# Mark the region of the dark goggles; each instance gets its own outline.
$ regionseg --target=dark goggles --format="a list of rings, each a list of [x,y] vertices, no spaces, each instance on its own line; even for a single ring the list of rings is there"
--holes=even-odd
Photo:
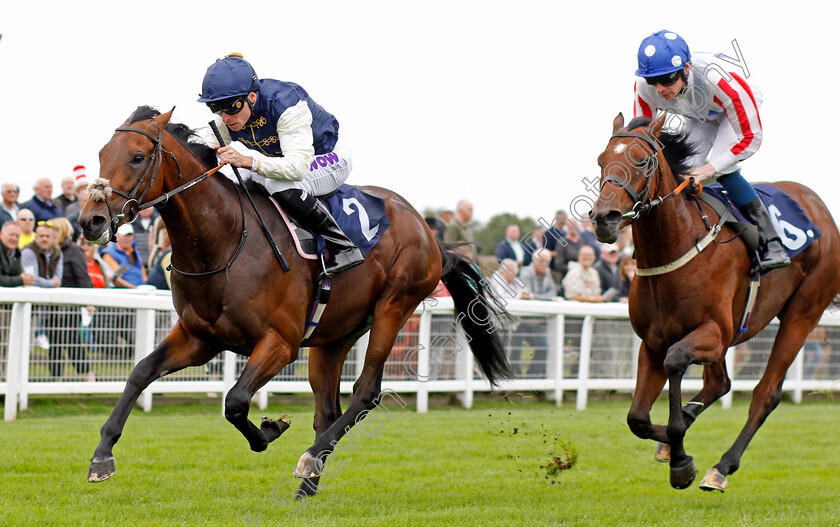
[[[655,86],[655,85],[670,86],[674,84],[681,76],[682,70],[679,70],[663,75],[652,77],[646,77],[645,79],[648,85]]]
[[[245,107],[247,95],[217,101],[213,101],[206,103],[209,108],[213,113],[218,114],[224,113],[230,115],[236,115]]]

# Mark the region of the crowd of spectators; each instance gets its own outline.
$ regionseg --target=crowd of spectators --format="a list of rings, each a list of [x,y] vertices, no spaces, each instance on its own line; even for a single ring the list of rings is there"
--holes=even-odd
[[[75,166],[72,174],[61,179],[61,193],[53,197],[53,183],[47,178],[38,179],[33,188],[33,195],[29,201],[20,202],[20,188],[15,183],[7,182],[0,185],[0,287],[32,286],[46,288],[68,287],[77,288],[136,288],[144,285],[161,289],[169,289],[169,243],[165,227],[154,208],[144,209],[133,224],[123,224],[116,233],[116,242],[99,247],[82,237],[79,216],[88,199],[88,180],[84,166]],[[61,354],[64,349],[78,373],[88,380],[96,380],[87,360],[82,330],[97,324],[95,306],[87,306],[69,313],[66,306],[45,306],[36,319],[36,346],[48,351],[51,377],[62,378]],[[128,333],[130,321],[111,317],[109,323],[117,325],[112,329]]]

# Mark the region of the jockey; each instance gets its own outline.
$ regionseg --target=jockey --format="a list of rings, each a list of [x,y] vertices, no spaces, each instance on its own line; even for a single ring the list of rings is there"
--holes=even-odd
[[[330,276],[364,262],[363,255],[341,230],[325,205],[315,197],[333,193],[348,178],[352,165],[350,151],[343,148],[338,136],[339,125],[336,118],[315,102],[301,86],[290,82],[258,78],[253,67],[238,54],[231,54],[211,65],[204,76],[199,102],[205,103],[215,115],[215,121],[225,142],[236,140],[246,146],[247,154],[243,155],[229,145],[221,147],[212,131],[204,137],[208,145],[216,148],[220,161],[251,172],[265,179],[265,186],[290,216],[323,238],[329,252],[329,259],[319,277]]]
[[[762,94],[755,85],[746,81],[741,75],[723,68],[724,63],[716,54],[696,53],[693,58],[686,43],[678,34],[663,29],[642,40],[638,53],[638,68],[635,74],[645,80],[635,83],[634,116],[641,115],[653,119],[657,110],[668,111],[686,117],[685,132],[698,149],[694,162],[695,167],[687,174],[702,180],[717,176],[717,181],[724,187],[733,203],[757,226],[761,245],[760,269],[770,269],[790,265],[790,260],[765,206],[753,188],[740,173],[739,163],[758,151],[762,137],[762,129],[758,110],[762,102]]]

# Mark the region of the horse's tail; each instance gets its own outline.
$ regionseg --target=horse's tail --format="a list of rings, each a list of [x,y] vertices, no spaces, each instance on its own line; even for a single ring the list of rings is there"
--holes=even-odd
[[[457,318],[466,334],[472,351],[482,371],[492,385],[496,385],[498,380],[512,377],[512,371],[506,355],[500,323],[501,319],[510,317],[504,309],[493,296],[489,295],[483,275],[477,267],[457,250],[462,244],[453,244],[437,241],[442,257],[442,280],[453,299]]]

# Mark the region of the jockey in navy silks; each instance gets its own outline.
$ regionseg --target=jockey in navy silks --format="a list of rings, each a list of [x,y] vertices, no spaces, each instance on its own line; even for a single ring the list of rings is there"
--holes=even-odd
[[[231,54],[217,61],[207,69],[198,101],[205,103],[215,115],[215,121],[225,142],[238,141],[245,146],[246,155],[228,146],[221,146],[211,130],[205,137],[207,144],[216,148],[220,161],[248,171],[264,180],[265,186],[290,216],[324,240],[330,256],[320,277],[333,275],[363,262],[363,255],[341,230],[325,205],[316,198],[337,190],[347,179],[352,167],[351,152],[342,146],[338,133],[339,125],[336,118],[315,102],[301,86],[290,82],[258,78],[252,66],[239,55]]]

